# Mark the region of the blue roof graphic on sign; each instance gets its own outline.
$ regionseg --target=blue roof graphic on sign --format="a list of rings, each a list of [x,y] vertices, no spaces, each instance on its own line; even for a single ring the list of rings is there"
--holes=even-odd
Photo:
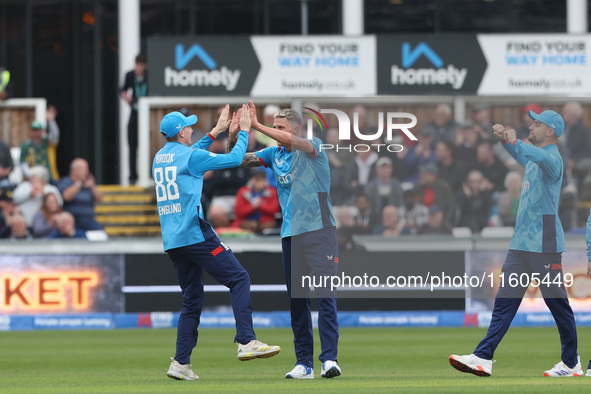
[[[187,65],[194,57],[198,57],[204,64],[208,69],[212,70],[216,68],[217,64],[215,60],[198,44],[194,44],[186,51],[184,51],[184,44],[177,44],[175,47],[175,65],[178,70],[184,69]]]
[[[411,50],[411,46],[409,42],[404,42],[402,45],[402,67],[406,69],[413,65],[420,56],[423,55],[437,68],[441,68],[444,64],[442,59],[424,42],[419,43],[415,48]]]

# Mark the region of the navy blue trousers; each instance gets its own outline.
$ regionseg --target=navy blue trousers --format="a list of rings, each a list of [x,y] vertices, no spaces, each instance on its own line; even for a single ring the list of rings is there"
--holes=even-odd
[[[328,227],[323,229],[306,233],[292,237],[287,237],[282,239],[283,260],[286,284],[290,298],[291,322],[294,339],[294,347],[297,360],[296,364],[300,364],[313,368],[314,343],[310,305],[309,291],[303,291],[301,284],[301,275],[320,276],[338,275],[338,247],[335,227]],[[316,292],[318,309],[318,325],[321,347],[320,361],[337,360],[339,332],[337,313],[336,291],[317,288]],[[303,297],[306,292],[309,297]]]
[[[175,360],[182,364],[189,364],[192,349],[196,346],[203,298],[203,269],[217,281],[229,288],[232,307],[236,323],[236,331],[235,342],[244,344],[256,338],[253,328],[251,303],[250,298],[250,278],[247,272],[241,265],[230,250],[224,246],[216,235],[201,243],[168,250],[167,252],[175,267],[179,284],[182,290],[183,306],[178,322]]]
[[[491,360],[498,345],[506,333],[521,303],[527,287],[515,286],[510,286],[509,278],[511,274],[518,279],[520,274],[527,274],[530,279],[532,273],[538,273],[541,280],[548,274],[552,283],[558,275],[563,281],[561,259],[561,253],[539,253],[509,250],[502,268],[505,278],[505,286],[499,288],[495,301],[491,322],[486,335],[478,345],[474,353],[478,357]],[[563,284],[553,283],[549,286],[543,283],[539,286],[545,302],[552,314],[558,328],[562,347],[561,360],[568,366],[572,368],[577,364],[577,336],[574,315],[567,298],[567,294]]]

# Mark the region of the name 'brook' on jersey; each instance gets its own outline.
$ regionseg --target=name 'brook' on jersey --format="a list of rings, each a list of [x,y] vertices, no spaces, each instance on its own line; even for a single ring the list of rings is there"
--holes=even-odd
[[[196,244],[205,240],[201,226],[200,217],[204,221],[201,199],[204,173],[210,170],[235,167],[239,166],[245,153],[249,133],[240,130],[236,145],[230,153],[218,155],[205,150],[210,146],[213,139],[208,135],[204,137],[196,144],[190,147],[184,145],[178,142],[168,142],[155,156],[152,168],[152,174],[155,184],[158,210],[164,246],[165,250]]]

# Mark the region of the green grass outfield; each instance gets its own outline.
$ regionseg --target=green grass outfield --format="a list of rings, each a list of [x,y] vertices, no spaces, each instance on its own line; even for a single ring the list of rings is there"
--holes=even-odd
[[[334,379],[320,379],[320,362],[315,365],[316,379],[303,381],[285,380],[283,375],[291,369],[295,360],[290,329],[260,329],[256,331],[261,341],[282,346],[282,352],[274,358],[241,362],[236,359],[236,347],[232,342],[233,330],[201,329],[198,345],[193,355],[193,369],[200,377],[200,381],[178,381],[167,378],[165,374],[174,351],[176,336],[174,330],[143,329],[139,330],[3,332],[0,332],[0,393],[37,393],[134,392],[142,393],[205,392],[251,392],[266,393],[289,392],[355,393],[388,392],[548,392],[557,393],[590,392],[591,377],[573,378],[543,378],[542,373],[559,361],[560,345],[556,328],[511,328],[497,351],[492,378],[481,378],[455,371],[447,362],[450,353],[469,354],[486,331],[482,328],[436,328],[414,329],[388,328],[345,328],[341,330],[339,360],[344,375]],[[579,328],[579,352],[582,357],[584,371],[591,354],[591,327]]]

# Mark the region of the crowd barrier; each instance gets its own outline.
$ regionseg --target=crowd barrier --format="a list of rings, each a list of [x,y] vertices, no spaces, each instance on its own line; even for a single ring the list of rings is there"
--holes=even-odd
[[[0,331],[66,330],[125,329],[154,329],[177,328],[179,312],[151,312],[149,313],[98,313],[78,315],[51,315],[17,316],[0,315]],[[339,324],[340,328],[403,327],[431,328],[442,327],[488,327],[490,320],[490,313],[486,312],[470,314],[459,311],[410,311],[408,312],[338,312]],[[253,312],[253,321],[255,329],[270,328],[290,328],[290,312],[282,311],[280,312]],[[548,313],[518,313],[512,323],[512,327],[550,327],[555,325],[552,315]],[[235,321],[231,313],[204,312],[201,317],[200,329],[234,329]],[[591,313],[575,313],[575,318],[578,326],[591,326]],[[314,327],[317,328],[317,314],[313,313]]]

